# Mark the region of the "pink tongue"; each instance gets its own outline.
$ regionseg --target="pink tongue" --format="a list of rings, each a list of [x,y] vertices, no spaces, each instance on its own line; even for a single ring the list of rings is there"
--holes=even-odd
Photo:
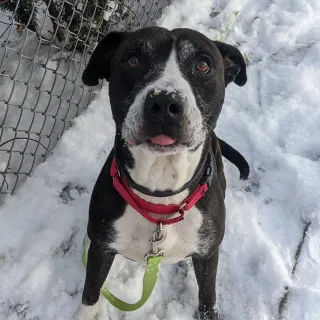
[[[171,137],[164,135],[159,135],[150,139],[152,143],[160,145],[170,145],[175,143],[176,141],[176,140],[171,138]]]

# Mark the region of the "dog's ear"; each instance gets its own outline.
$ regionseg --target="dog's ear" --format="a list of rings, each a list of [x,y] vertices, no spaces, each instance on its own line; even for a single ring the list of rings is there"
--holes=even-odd
[[[91,86],[95,86],[99,84],[99,79],[105,79],[108,81],[110,77],[110,67],[111,59],[113,55],[121,43],[125,38],[128,32],[113,32],[106,34],[98,44],[95,49],[82,75],[82,80],[85,85]]]
[[[217,41],[213,41],[219,50],[223,58],[224,63],[225,81],[225,86],[234,81],[238,86],[243,86],[247,81],[246,68],[246,64],[244,59],[240,51],[236,47]]]

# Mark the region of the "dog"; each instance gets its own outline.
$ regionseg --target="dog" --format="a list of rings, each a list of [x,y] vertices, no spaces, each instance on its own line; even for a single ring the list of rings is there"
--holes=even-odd
[[[226,183],[223,168],[222,154],[239,168],[241,179],[248,178],[249,166],[241,154],[215,135],[214,130],[224,102],[225,89],[231,81],[242,87],[247,81],[245,60],[238,49],[225,43],[211,40],[199,32],[189,29],[175,29],[171,31],[160,27],[150,27],[131,32],[112,32],[103,37],[95,49],[81,77],[85,85],[96,86],[101,78],[109,82],[109,97],[116,129],[114,145],[95,184],[90,203],[87,233],[91,241],[88,253],[88,260],[82,302],[75,315],[75,320],[92,320],[98,315],[100,290],[108,274],[116,254],[143,264],[147,253],[151,250],[150,240],[157,226],[154,222],[164,221],[162,227],[168,237],[158,246],[163,252],[163,263],[174,264],[188,257],[192,258],[195,273],[199,288],[197,318],[203,320],[218,319],[215,287],[220,245],[224,236],[225,224],[225,206],[224,202]],[[114,183],[115,176],[131,190],[132,196],[156,205],[180,207],[177,213],[167,215],[150,212],[145,216],[129,205]],[[184,211],[181,205],[198,190],[202,190],[194,205]],[[112,176],[109,171],[113,166],[116,173]]]

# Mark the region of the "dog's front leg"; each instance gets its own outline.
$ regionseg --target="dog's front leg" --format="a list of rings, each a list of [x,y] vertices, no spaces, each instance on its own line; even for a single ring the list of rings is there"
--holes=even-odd
[[[199,290],[198,320],[219,320],[219,316],[217,310],[215,309],[216,297],[216,289],[215,291],[216,283],[216,276],[218,263],[219,251],[218,248],[215,253],[210,256],[205,258],[193,257],[193,264],[197,281],[198,282]]]
[[[86,276],[83,294],[82,297],[82,303],[74,316],[74,320],[91,320],[95,319],[99,312],[99,303],[100,291],[107,276],[111,267],[115,257],[115,253],[109,251],[105,247],[95,244],[91,242],[88,254]]]

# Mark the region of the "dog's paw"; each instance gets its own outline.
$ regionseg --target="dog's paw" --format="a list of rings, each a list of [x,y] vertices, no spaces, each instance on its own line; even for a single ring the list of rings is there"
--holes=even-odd
[[[95,320],[97,317],[99,313],[99,303],[94,304],[96,305],[91,306],[87,306],[83,304],[80,305],[73,318],[73,320]]]

